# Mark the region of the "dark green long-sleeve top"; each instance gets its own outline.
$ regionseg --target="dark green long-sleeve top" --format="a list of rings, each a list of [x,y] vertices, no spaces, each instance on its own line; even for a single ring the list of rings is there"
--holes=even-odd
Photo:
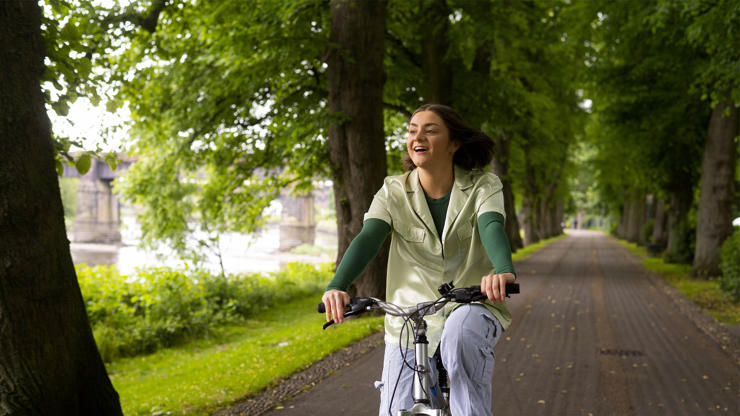
[[[341,260],[334,277],[328,286],[326,290],[334,289],[346,291],[354,281],[377,254],[380,248],[391,231],[391,226],[383,220],[369,217],[364,223],[361,231],[353,240]],[[478,228],[481,240],[487,255],[497,273],[515,273],[511,257],[511,251],[509,242],[504,230],[504,216],[497,212],[485,212],[478,217]],[[451,193],[441,198],[435,199],[425,196],[439,237],[443,230]]]

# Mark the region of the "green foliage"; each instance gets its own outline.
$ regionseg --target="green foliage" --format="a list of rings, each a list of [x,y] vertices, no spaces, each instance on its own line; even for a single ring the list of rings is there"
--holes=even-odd
[[[138,270],[135,276],[121,276],[113,266],[99,266],[91,268],[84,265],[77,266],[78,279],[98,346],[104,360],[109,361],[122,356],[131,356],[149,352],[187,340],[207,336],[214,325],[238,322],[275,304],[298,297],[320,292],[331,278],[332,268],[328,265],[317,267],[292,262],[281,271],[264,275],[256,273],[230,276],[212,275],[202,271],[180,271],[164,268]]]
[[[736,302],[740,302],[740,227],[735,227],[734,231],[729,238],[726,239],[721,248],[721,260],[720,267],[722,274],[717,279],[721,288]]]
[[[45,0],[40,3],[43,9],[42,24],[46,69],[42,79],[42,89],[48,109],[61,117],[67,117],[70,106],[80,98],[87,98],[93,106],[98,105],[101,101],[110,99],[111,79],[110,74],[105,70],[109,65],[110,54],[114,48],[127,40],[131,31],[135,30],[133,24],[116,26],[115,37],[107,36],[106,31],[116,18],[115,13],[122,9],[115,2],[112,8],[108,9],[91,0]],[[91,156],[102,157],[100,147],[94,151],[89,150],[78,154],[72,151],[72,146],[83,149],[82,141],[85,137],[53,137],[57,170],[58,174],[62,175],[64,163],[76,168],[83,175],[89,170]],[[136,2],[127,10],[131,13],[143,12],[141,2]],[[115,156],[107,156],[106,159],[114,170]],[[119,24],[123,21],[119,16]]]
[[[77,190],[80,180],[79,178],[69,177],[65,178],[59,178],[59,183],[64,212],[65,222],[68,228],[71,226],[76,215]]]
[[[329,10],[321,0],[281,1],[221,1],[201,0],[192,4],[174,3],[164,8],[155,33],[139,32],[110,65],[123,79],[115,100],[120,106],[127,102],[131,110],[133,136],[137,138],[129,153],[139,158],[118,185],[117,190],[132,203],[141,208],[142,240],[151,245],[164,242],[184,256],[193,253],[186,240],[200,233],[209,236],[198,238],[198,245],[218,250],[217,235],[225,231],[254,232],[263,224],[262,211],[288,184],[300,191],[309,189],[314,178],[328,176],[328,158],[325,146],[328,126],[326,68],[323,58],[328,46]]]

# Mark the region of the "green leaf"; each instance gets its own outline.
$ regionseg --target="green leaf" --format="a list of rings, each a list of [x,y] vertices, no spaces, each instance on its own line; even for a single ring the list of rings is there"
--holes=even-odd
[[[91,166],[91,159],[90,154],[86,153],[82,154],[80,158],[76,161],[75,166],[77,170],[81,175],[85,175],[89,170]]]
[[[64,168],[62,162],[58,159],[56,159],[55,162],[56,166],[56,170],[59,177],[61,177],[62,176],[64,172]]]

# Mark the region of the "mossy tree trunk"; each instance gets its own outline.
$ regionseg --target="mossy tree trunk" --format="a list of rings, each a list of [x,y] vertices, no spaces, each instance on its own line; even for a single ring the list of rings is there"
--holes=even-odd
[[[707,140],[703,151],[700,185],[700,193],[697,220],[696,241],[692,275],[708,278],[719,274],[720,252],[721,243],[732,233],[732,207],[733,201],[737,145],[734,140],[738,136],[740,119],[738,108],[731,102],[719,102],[713,110],[709,125]]]

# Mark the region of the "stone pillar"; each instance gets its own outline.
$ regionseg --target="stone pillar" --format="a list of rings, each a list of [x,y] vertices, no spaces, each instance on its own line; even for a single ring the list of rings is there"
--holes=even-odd
[[[74,242],[97,243],[121,243],[120,226],[120,215],[118,198],[112,193],[111,181],[99,179],[98,161],[93,161],[90,171],[81,178],[77,193],[77,210],[72,234]]]
[[[287,251],[302,244],[308,244],[313,245],[315,241],[316,228],[313,193],[298,196],[285,193],[281,195],[282,205],[282,209],[280,225],[280,251]]]

